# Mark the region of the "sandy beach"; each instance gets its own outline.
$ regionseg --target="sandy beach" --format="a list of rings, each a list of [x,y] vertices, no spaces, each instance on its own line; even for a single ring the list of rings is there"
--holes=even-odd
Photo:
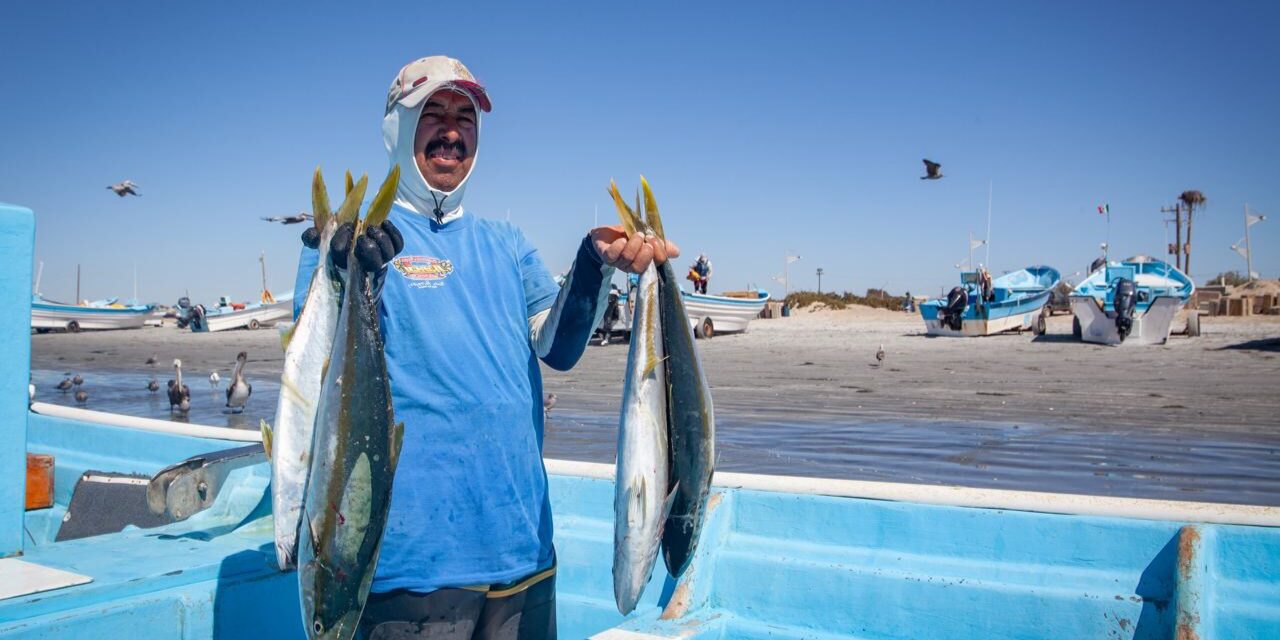
[[[917,315],[852,306],[845,310],[796,311],[791,318],[753,321],[748,332],[699,341],[716,403],[722,469],[766,473],[1066,491],[1098,494],[1280,504],[1280,317],[1205,318],[1201,338],[1172,337],[1168,345],[1107,347],[1074,341],[1069,314],[1052,318],[1048,335],[1014,334],[972,339],[926,337]],[[37,401],[71,404],[71,399],[49,388],[65,372],[83,372],[91,384],[128,380],[110,393],[97,391],[88,408],[166,417],[164,402],[140,390],[147,375],[168,379],[173,357],[181,358],[196,390],[214,369],[227,379],[238,350],[249,352],[248,377],[257,390],[245,414],[227,415],[215,391],[200,399],[190,421],[256,429],[259,417],[271,421],[282,357],[276,330],[193,334],[170,327],[121,332],[33,335],[32,365],[39,375]],[[612,463],[622,376],[628,349],[625,343],[589,347],[577,367],[568,373],[544,369],[545,389],[559,398],[547,426],[546,456]],[[154,371],[143,363],[154,354],[161,362]],[[874,355],[882,344],[887,356],[878,367]]]
[[[1052,317],[1047,335],[1014,334],[972,339],[926,337],[916,315],[852,306],[846,310],[797,311],[791,318],[753,321],[748,333],[723,335],[699,342],[719,411],[779,419],[917,419],[1049,422],[1104,427],[1145,427],[1162,430],[1200,430],[1271,435],[1280,424],[1280,317],[1205,318],[1201,338],[1172,337],[1164,347],[1111,347],[1081,343],[1070,338],[1070,315]],[[181,358],[190,373],[203,376],[216,369],[225,378],[239,350],[248,350],[253,377],[277,378],[284,358],[274,329],[194,334],[170,326],[133,331],[32,335],[32,368],[73,371],[147,371],[145,359],[157,355],[160,375],[167,375],[172,358]],[[627,349],[625,343],[589,347],[577,367],[567,373],[544,368],[545,390],[558,395],[558,411],[616,412]],[[881,344],[888,357],[877,367],[874,354]]]

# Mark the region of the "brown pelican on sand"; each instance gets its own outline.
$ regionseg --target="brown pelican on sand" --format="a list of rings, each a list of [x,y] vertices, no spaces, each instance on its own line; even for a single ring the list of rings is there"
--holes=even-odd
[[[72,384],[78,387],[83,384],[84,380],[82,376],[76,373],[71,380]]]
[[[124,180],[122,182],[106,187],[122,198],[128,195],[140,196],[140,194],[135,190],[140,187],[130,180]]]
[[[64,393],[64,394],[72,388],[73,383],[70,377],[64,379],[56,385],[56,388]]]
[[[178,407],[180,412],[185,413],[189,410],[190,404],[190,392],[189,387],[182,382],[181,359],[175,359],[173,364],[175,371],[175,379],[168,381],[168,397],[170,405],[170,411],[174,412],[174,407]]]
[[[243,378],[243,371],[247,358],[247,353],[242,351],[237,356],[237,362],[231,382],[226,393],[227,397],[226,406],[237,412],[243,411],[245,405],[252,392],[251,385]]]

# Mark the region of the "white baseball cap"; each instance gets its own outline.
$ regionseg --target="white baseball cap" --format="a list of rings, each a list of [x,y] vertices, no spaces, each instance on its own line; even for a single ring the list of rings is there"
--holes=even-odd
[[[491,103],[486,90],[460,61],[444,56],[431,56],[418,59],[404,66],[397,75],[389,90],[386,106],[386,113],[390,113],[396,103],[411,109],[416,107],[429,96],[443,88],[455,88],[471,96],[484,112],[491,112]]]

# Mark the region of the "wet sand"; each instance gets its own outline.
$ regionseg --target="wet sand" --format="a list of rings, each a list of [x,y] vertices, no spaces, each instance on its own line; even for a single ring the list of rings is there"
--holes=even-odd
[[[1280,318],[1207,318],[1201,338],[1177,337],[1163,347],[1107,347],[1076,342],[1070,336],[1070,315],[1053,318],[1048,336],[1008,335],[977,339],[928,338],[919,319],[903,313],[860,308],[838,311],[798,312],[791,318],[753,322],[749,333],[699,341],[716,402],[722,469],[766,473],[1280,505]],[[51,388],[64,372],[82,372],[91,395],[88,408],[167,417],[167,402],[150,398],[142,387],[152,372],[143,362],[154,353],[161,361],[155,372],[162,385],[171,375],[172,358],[181,357],[196,396],[190,422],[252,428],[274,411],[276,383],[283,360],[275,330],[192,334],[169,327],[126,332],[33,335],[38,400],[73,405],[73,399]],[[546,390],[559,396],[546,432],[546,454],[550,457],[612,462],[626,344],[590,347],[577,367],[568,373],[544,369]],[[225,385],[237,351],[249,351],[248,377],[256,389],[245,414],[227,415],[206,382],[209,371],[218,370]],[[888,357],[878,367],[873,354],[882,343]]]

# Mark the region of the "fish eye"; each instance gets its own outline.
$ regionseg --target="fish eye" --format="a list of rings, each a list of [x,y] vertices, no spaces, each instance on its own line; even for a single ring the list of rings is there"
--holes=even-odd
[[[323,626],[321,622],[317,620],[313,622],[313,627],[314,633],[319,634],[323,633]]]

